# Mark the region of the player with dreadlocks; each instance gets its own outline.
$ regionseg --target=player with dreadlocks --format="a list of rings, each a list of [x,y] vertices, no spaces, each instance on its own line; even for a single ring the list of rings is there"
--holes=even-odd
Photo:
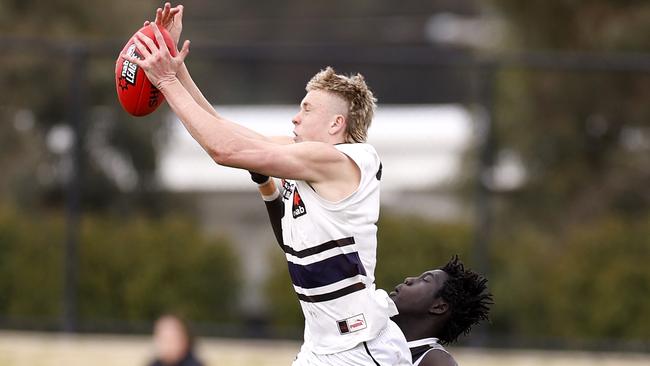
[[[408,342],[414,366],[448,366],[457,365],[454,359],[442,346],[456,341],[461,334],[468,334],[473,326],[488,318],[489,309],[493,299],[487,288],[487,278],[464,267],[458,256],[454,256],[446,265],[441,268],[425,272],[418,277],[408,277],[389,294],[400,313],[391,319],[400,327]]]
[[[488,319],[489,306],[494,302],[487,288],[487,278],[466,268],[457,256],[453,256],[442,268],[428,271],[417,277],[408,277],[392,291],[389,295],[399,314],[390,318],[397,324],[407,340],[414,366],[448,366],[457,365],[453,358],[442,345],[454,343],[461,334],[468,334],[472,326]],[[281,220],[284,215],[284,206],[280,197],[276,193],[275,182],[267,176],[251,172],[252,180],[258,184],[260,192],[264,200],[275,237],[279,244],[283,246]]]

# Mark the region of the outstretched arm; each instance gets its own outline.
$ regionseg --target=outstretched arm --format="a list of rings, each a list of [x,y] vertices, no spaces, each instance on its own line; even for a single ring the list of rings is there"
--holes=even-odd
[[[164,27],[170,34],[175,44],[178,47],[183,26],[182,21],[183,21],[184,5],[179,5],[172,7],[168,1],[161,10],[161,7],[156,10],[155,24],[160,27]],[[218,114],[209,102],[204,96],[191,77],[184,61],[178,70],[177,77],[193,98],[205,111],[218,118]],[[151,24],[147,20],[144,24],[145,26]]]
[[[313,184],[315,189],[327,199],[333,200],[342,199],[355,190],[360,178],[359,169],[353,161],[330,144],[322,142],[304,142],[285,145],[225,119],[211,114],[201,107],[177,78],[178,71],[189,51],[189,41],[185,41],[181,50],[176,56],[172,56],[166,46],[158,47],[151,39],[137,32],[134,41],[143,59],[124,54],[124,58],[136,64],[144,70],[148,78],[164,95],[170,106],[193,137],[218,164],[258,172],[265,175],[284,178],[304,180]],[[164,45],[162,34],[156,25],[151,24],[158,44]],[[319,184],[327,182],[327,190],[319,191]]]
[[[183,26],[184,5],[179,5],[172,7],[168,1],[163,7],[156,10],[156,16],[154,22],[158,27],[163,27],[170,33],[175,45],[179,44]],[[178,79],[194,100],[203,110],[215,117],[221,118],[212,105],[204,96],[192,78],[185,63],[181,62],[176,75]],[[290,136],[279,136],[267,137],[248,129],[240,129],[241,126],[233,123],[231,127],[240,130],[240,133],[252,138],[264,139],[278,143],[287,144],[294,142]],[[144,22],[145,27],[150,24],[149,20]]]

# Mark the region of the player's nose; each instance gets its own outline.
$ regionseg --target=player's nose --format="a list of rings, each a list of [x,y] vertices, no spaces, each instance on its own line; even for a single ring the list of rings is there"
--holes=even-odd
[[[295,125],[299,124],[301,121],[300,113],[297,113],[292,119],[292,123]]]

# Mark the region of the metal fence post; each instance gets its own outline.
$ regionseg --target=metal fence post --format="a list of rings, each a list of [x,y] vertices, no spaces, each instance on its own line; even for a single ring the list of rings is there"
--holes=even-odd
[[[492,61],[478,65],[478,88],[476,97],[480,110],[477,117],[478,154],[475,200],[475,221],[472,258],[476,270],[489,278],[490,270],[490,245],[493,215],[491,201],[491,194],[495,156],[497,150],[494,126],[495,105],[494,100],[497,66]],[[474,346],[484,346],[487,340],[487,327],[480,326],[475,329],[472,342]]]
[[[83,152],[83,122],[85,114],[86,94],[85,86],[86,80],[86,66],[88,53],[84,45],[74,45],[68,49],[68,55],[70,59],[68,114],[69,123],[73,132],[72,161],[72,171],[67,183],[66,198],[66,237],[63,264],[64,268],[63,314],[62,325],[63,332],[76,332],[78,328],[78,309],[77,305],[78,283],[78,263],[79,259],[78,252],[80,231]]]

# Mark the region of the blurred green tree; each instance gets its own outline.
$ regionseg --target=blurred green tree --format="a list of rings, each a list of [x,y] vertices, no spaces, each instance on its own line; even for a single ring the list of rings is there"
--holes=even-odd
[[[107,217],[95,217],[84,220],[81,239],[84,244],[80,249],[79,298],[80,324],[96,329],[116,324],[137,325],[152,321],[163,312],[172,311],[183,315],[190,320],[209,323],[228,322],[236,323],[238,318],[237,306],[239,298],[239,264],[230,244],[224,239],[207,239],[199,234],[199,230],[186,219],[170,217],[158,220],[141,217],[114,219]],[[0,314],[0,319],[18,323],[56,326],[59,317],[61,302],[61,244],[63,240],[63,220],[55,215],[47,214],[26,216],[4,207],[0,212]]]
[[[154,213],[161,208],[161,195],[157,193],[155,174],[157,163],[155,141],[165,135],[158,133],[164,126],[159,120],[163,114],[159,112],[145,118],[134,119],[121,110],[115,97],[114,76],[114,57],[96,56],[85,59],[85,65],[81,70],[73,68],[71,49],[75,46],[89,45],[99,40],[126,40],[144,21],[145,16],[153,17],[153,12],[158,2],[118,0],[109,4],[92,1],[81,2],[72,0],[49,2],[33,2],[2,0],[0,4],[0,33],[11,45],[0,61],[0,113],[2,117],[0,140],[0,163],[6,168],[0,178],[0,196],[25,209],[52,208],[61,206],[64,198],[65,187],[70,178],[72,131],[69,127],[69,117],[73,106],[70,97],[70,81],[75,78],[82,78],[83,115],[82,136],[84,143],[83,166],[83,205],[86,210],[123,212],[130,209]],[[117,57],[120,49],[109,52],[101,50]]]
[[[561,231],[576,223],[612,213],[634,220],[650,210],[650,112],[646,101],[650,99],[650,73],[634,71],[567,71],[528,69],[506,69],[499,73],[496,110],[496,134],[503,150],[515,151],[522,157],[526,171],[526,182],[520,190],[504,196],[511,211],[504,215],[510,223],[511,219],[534,220],[547,229]],[[533,1],[524,3],[506,0],[494,0],[494,4],[502,12],[511,29],[509,47],[514,49],[588,51],[604,53],[618,51],[646,52],[650,49],[650,4],[642,1],[613,1],[557,2]]]
[[[649,322],[623,310],[647,306],[638,293],[647,293],[648,269],[641,264],[649,259],[650,235],[647,230],[650,213],[650,132],[650,72],[627,70],[572,70],[528,68],[509,68],[498,71],[495,110],[495,132],[500,151],[514,152],[522,158],[526,179],[520,188],[495,194],[491,281],[497,300],[493,326],[496,331],[519,336],[573,339],[646,339]],[[648,52],[650,48],[650,3],[642,1],[617,1],[597,0],[577,2],[564,2],[492,0],[493,7],[501,13],[509,28],[507,49],[514,50],[592,52],[596,55],[620,52]]]
[[[417,216],[412,217],[393,214],[383,211],[378,226],[378,236],[377,267],[375,272],[377,287],[390,291],[398,284],[404,281],[405,277],[418,275],[426,271],[442,266],[454,255],[459,255],[464,262],[471,266],[473,261],[470,257],[471,227],[464,223],[436,223]]]

